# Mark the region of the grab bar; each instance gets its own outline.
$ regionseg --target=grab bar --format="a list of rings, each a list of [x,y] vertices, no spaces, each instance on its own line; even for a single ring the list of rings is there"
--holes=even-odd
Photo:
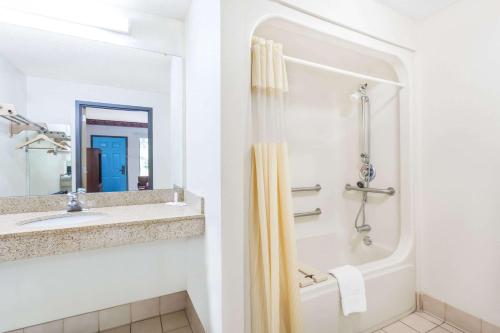
[[[393,196],[396,192],[395,188],[389,187],[387,189],[371,188],[362,188],[348,184],[345,185],[345,190],[348,191],[356,191],[374,193],[386,194],[390,196]]]
[[[314,211],[304,212],[293,213],[295,218],[299,217],[302,217],[313,216],[322,214],[322,212],[320,208],[316,208]]]
[[[320,184],[316,184],[315,186],[305,187],[292,187],[291,191],[293,192],[297,192],[314,191],[320,191],[322,188]]]

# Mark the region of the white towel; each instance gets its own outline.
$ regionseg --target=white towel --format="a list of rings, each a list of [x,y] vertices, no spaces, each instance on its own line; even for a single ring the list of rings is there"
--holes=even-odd
[[[365,312],[367,309],[364,280],[362,274],[357,268],[349,265],[345,265],[337,268],[332,269],[329,271],[337,280],[340,292],[342,309],[345,317],[352,313]]]

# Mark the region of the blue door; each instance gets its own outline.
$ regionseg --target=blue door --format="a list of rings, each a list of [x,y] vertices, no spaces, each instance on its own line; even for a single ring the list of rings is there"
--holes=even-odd
[[[127,180],[128,173],[127,166],[127,137],[92,136],[92,148],[97,148],[101,150],[101,163],[102,185],[102,191],[107,192],[126,191],[128,187]]]

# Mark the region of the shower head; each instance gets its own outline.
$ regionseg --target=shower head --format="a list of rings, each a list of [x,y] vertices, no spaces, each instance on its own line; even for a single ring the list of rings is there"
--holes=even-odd
[[[367,88],[368,84],[366,83],[362,84],[361,84],[358,90],[350,95],[350,98],[352,102],[356,102],[359,101],[360,98],[364,96],[367,96]]]

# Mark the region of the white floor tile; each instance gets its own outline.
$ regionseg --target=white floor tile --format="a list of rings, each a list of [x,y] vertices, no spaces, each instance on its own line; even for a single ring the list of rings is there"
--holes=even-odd
[[[163,327],[163,331],[166,332],[176,329],[184,327],[189,326],[189,323],[186,316],[185,311],[180,311],[172,313],[161,316],[162,325]]]
[[[445,323],[441,325],[441,327],[452,333],[463,333],[465,332],[447,323]]]
[[[416,331],[408,326],[404,324],[401,322],[396,322],[384,328],[383,329],[384,332],[389,333],[415,333]]]
[[[439,326],[435,328],[428,332],[431,333],[449,333],[449,331],[448,331],[443,328]]]
[[[416,314],[422,317],[427,320],[432,322],[438,325],[440,325],[445,322],[441,319],[434,316],[433,315],[422,312],[416,312]]]
[[[401,322],[411,327],[418,332],[423,333],[430,331],[432,329],[438,325],[420,316],[415,313],[413,313],[405,318],[401,319]]]

